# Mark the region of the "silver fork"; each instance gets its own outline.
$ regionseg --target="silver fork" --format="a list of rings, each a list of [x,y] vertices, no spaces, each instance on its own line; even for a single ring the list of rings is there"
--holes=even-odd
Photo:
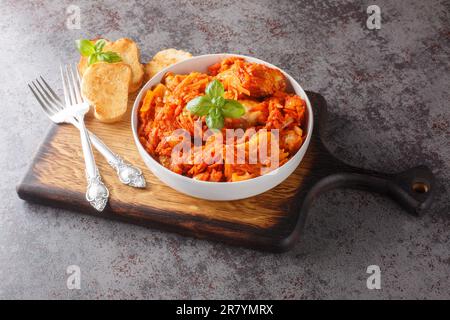
[[[88,132],[84,124],[84,115],[89,109],[89,104],[84,102],[80,92],[79,79],[76,81],[72,68],[65,67],[65,73],[61,67],[61,73],[66,104],[65,106],[58,97],[54,94],[53,90],[50,91],[43,86],[38,79],[32,83],[34,87],[28,85],[38,101],[51,120],[56,123],[62,123],[66,122],[74,124],[76,122],[80,132],[82,147],[86,168],[86,173],[88,184],[86,194],[86,198],[96,210],[101,211],[105,208],[110,193],[101,180],[97,166],[96,166],[90,143]],[[41,78],[45,85],[49,87],[43,78]]]
[[[109,195],[109,191],[102,181],[99,171],[96,165],[88,132],[84,122],[84,116],[89,110],[89,103],[85,102],[81,94],[81,87],[79,77],[75,78],[71,65],[64,68],[60,67],[65,101],[65,108],[53,116],[53,120],[58,123],[69,122],[73,117],[78,121],[82,148],[85,164],[88,183],[86,194],[86,198],[95,209],[101,212],[105,207],[108,201]]]

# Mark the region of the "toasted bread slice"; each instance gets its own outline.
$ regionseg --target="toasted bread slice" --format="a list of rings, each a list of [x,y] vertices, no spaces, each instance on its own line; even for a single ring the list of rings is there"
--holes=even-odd
[[[184,60],[191,58],[192,54],[188,52],[171,48],[172,49],[166,49],[158,52],[153,58],[150,62],[145,65],[145,81],[147,81],[153,77],[157,73],[163,69],[171,65]]]
[[[134,92],[139,89],[142,84],[144,76],[144,66],[140,62],[140,53],[139,49],[137,45],[133,40],[126,38],[122,38],[112,42],[107,42],[103,50],[104,52],[111,51],[118,53],[122,59],[124,63],[128,64],[131,68],[132,74],[131,82],[130,83],[129,92]]]
[[[144,81],[146,82],[152,78],[153,76],[166,67],[168,66],[157,61],[151,60],[150,62],[145,65],[145,72]]]
[[[98,62],[88,67],[85,72],[82,80],[81,89],[83,95],[95,109],[95,117],[100,121],[109,123],[118,121],[126,113],[128,101],[129,86],[132,75],[131,67],[127,64],[122,62],[116,63],[112,63]]]
[[[131,68],[132,76],[129,88],[129,92],[134,92],[139,89],[142,84],[144,77],[144,66],[140,62],[140,52],[138,47],[136,43],[130,39],[126,38],[122,38],[113,42],[107,41],[102,51],[104,52],[111,51],[118,53],[124,63],[128,64]],[[82,56],[81,57],[78,66],[79,71],[82,76],[87,68],[87,58]],[[93,40],[91,41],[94,43],[96,42]]]
[[[152,60],[161,62],[162,63],[169,65],[173,64],[177,62],[185,60],[192,57],[192,54],[188,52],[171,48],[170,49],[166,49],[158,52],[159,53],[156,53]]]

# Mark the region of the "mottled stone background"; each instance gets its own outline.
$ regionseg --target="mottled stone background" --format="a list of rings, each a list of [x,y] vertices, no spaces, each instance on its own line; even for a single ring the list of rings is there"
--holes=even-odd
[[[115,1],[73,1],[81,8],[82,30],[69,30],[65,27],[66,9],[71,1],[10,1],[0,0],[0,96],[2,103],[0,122],[1,189],[0,242],[0,298],[273,298],[277,299],[318,298],[450,298],[450,120],[449,97],[450,3],[444,0],[424,1],[279,1]],[[329,101],[331,110],[329,146],[337,156],[353,164],[384,171],[399,171],[423,162],[433,168],[439,183],[436,200],[428,215],[420,219],[408,215],[394,203],[380,196],[350,190],[330,192],[319,199],[311,213],[301,242],[290,252],[278,256],[199,240],[26,203],[18,199],[14,190],[50,124],[28,91],[26,83],[38,75],[44,75],[52,83],[58,83],[57,63],[77,60],[74,39],[100,35],[112,39],[125,36],[135,39],[141,48],[144,62],[161,49],[173,47],[199,54],[222,52],[249,54],[271,62],[285,69],[307,89],[321,92]],[[376,32],[366,29],[366,9],[369,4],[378,4],[382,11],[382,28]],[[380,265],[382,272],[382,289],[371,291],[366,288],[366,267],[372,264]],[[72,264],[80,265],[82,273],[81,290],[67,290],[65,268]]]

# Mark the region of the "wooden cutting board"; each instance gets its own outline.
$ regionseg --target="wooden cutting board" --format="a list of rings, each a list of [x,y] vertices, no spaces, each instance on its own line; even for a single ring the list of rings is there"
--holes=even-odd
[[[89,114],[86,118],[86,126],[106,143],[112,150],[143,170],[147,183],[147,189],[135,189],[120,183],[114,171],[96,150],[94,154],[104,181],[110,191],[110,203],[101,214],[96,212],[85,199],[86,180],[78,130],[69,125],[53,125],[38,150],[17,190],[19,197],[26,200],[73,210],[77,212],[126,221],[180,233],[185,235],[221,241],[231,244],[273,251],[284,251],[291,247],[301,234],[308,210],[315,197],[321,193],[336,187],[352,187],[382,193],[390,196],[411,212],[417,214],[424,212],[431,203],[434,179],[430,170],[422,165],[399,174],[385,174],[353,167],[333,157],[322,144],[319,134],[326,124],[326,103],[323,97],[317,93],[307,92],[315,114],[315,127],[312,140],[304,158],[294,173],[280,185],[260,195],[248,199],[224,202],[201,200],[180,193],[165,185],[154,176],[141,159],[133,141],[129,115],[117,124],[102,124]]]

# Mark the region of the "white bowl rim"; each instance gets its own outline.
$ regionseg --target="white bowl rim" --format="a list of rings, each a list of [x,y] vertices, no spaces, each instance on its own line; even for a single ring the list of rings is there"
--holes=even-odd
[[[178,62],[167,67],[160,71],[147,81],[145,85],[140,90],[134,101],[131,116],[131,121],[132,131],[136,147],[141,147],[146,153],[151,161],[164,170],[175,179],[180,179],[191,182],[195,184],[220,185],[228,184],[237,185],[243,185],[257,182],[266,179],[272,175],[276,175],[278,170],[283,167],[294,161],[295,156],[305,149],[305,153],[309,145],[313,130],[314,122],[314,116],[310,101],[306,93],[302,87],[295,79],[282,69],[272,64],[258,58],[239,54],[227,53],[216,53],[214,54],[206,54],[197,56]],[[245,180],[233,182],[218,182],[198,180],[176,173],[163,166],[148,153],[140,142],[137,132],[137,125],[138,123],[137,112],[144,93],[150,89],[149,83],[156,77],[169,71],[176,66],[196,60],[212,56],[220,56],[224,58],[231,57],[239,57],[245,59],[257,60],[255,62],[280,70],[292,85],[292,82],[298,85],[300,91],[303,95],[302,99],[305,100],[307,107],[307,133],[306,138],[299,150],[285,163],[276,169],[266,174],[253,178]]]

